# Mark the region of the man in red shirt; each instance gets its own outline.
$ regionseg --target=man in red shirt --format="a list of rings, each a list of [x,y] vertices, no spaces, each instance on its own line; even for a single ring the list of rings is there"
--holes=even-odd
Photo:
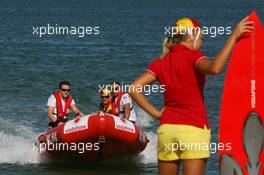
[[[66,81],[62,81],[59,85],[59,90],[53,93],[49,98],[47,103],[48,109],[48,116],[51,121],[49,124],[49,127],[53,127],[57,126],[60,122],[64,122],[68,121],[67,115],[69,114],[70,110],[72,110],[75,114],[79,116],[79,117],[84,116],[84,113],[80,111],[70,93],[71,88],[70,90],[71,85],[70,82]]]

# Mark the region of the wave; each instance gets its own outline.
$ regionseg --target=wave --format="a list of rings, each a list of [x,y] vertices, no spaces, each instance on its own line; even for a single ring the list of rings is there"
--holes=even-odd
[[[141,153],[137,159],[139,159],[140,163],[146,164],[157,163],[157,136],[155,132],[151,131],[146,131],[147,138],[149,139],[149,142],[145,150]],[[137,106],[135,106],[135,110],[137,115],[137,122],[138,126],[146,130],[150,128],[153,130],[153,123],[154,121],[147,113]]]
[[[149,140],[149,142],[145,150],[141,153],[140,154],[138,158],[140,162],[140,163],[147,164],[157,163],[157,137],[156,133],[149,131],[151,132],[146,132],[146,134]]]
[[[13,125],[6,123],[1,122],[0,125],[0,162],[1,164],[5,163],[16,164],[36,164],[40,161],[38,152],[37,151],[34,146],[34,141],[37,135],[38,134],[34,133],[31,127],[27,127],[22,125]]]
[[[22,124],[18,124],[14,122],[6,120],[0,122],[0,164],[8,163],[11,164],[36,164],[45,163],[42,160],[40,155],[34,144],[38,135],[38,134],[34,132],[32,127],[23,125]],[[136,161],[145,164],[157,163],[156,149],[157,145],[157,136],[155,132],[154,132],[149,128],[153,128],[153,119],[146,113],[143,110],[136,106],[137,120],[138,125],[142,128],[150,131],[146,131],[146,134],[149,140],[149,142],[146,148],[140,155],[136,157]]]

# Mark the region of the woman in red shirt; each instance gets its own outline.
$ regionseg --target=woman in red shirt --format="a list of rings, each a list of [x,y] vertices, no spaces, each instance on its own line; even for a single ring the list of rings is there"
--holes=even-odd
[[[239,37],[246,32],[251,32],[253,28],[252,23],[247,21],[248,16],[238,23],[238,24],[233,32],[228,39],[223,47],[214,60],[210,60],[199,50],[203,39],[203,35],[200,31],[200,25],[194,19],[188,18],[184,18],[177,21],[175,29],[177,34],[165,39],[163,45],[163,54],[161,58],[153,61],[149,66],[147,70],[132,83],[130,91],[131,96],[138,104],[138,105],[155,118],[160,120],[160,126],[157,132],[158,138],[158,149],[157,147],[159,172],[160,175],[176,175],[180,161],[183,159],[184,175],[201,175],[205,173],[206,162],[210,155],[210,128],[207,117],[203,96],[203,90],[205,83],[205,77],[207,74],[216,75],[221,73],[232,51],[232,49]],[[164,108],[160,111],[156,109],[136,87],[141,87],[153,83],[158,80],[165,88],[164,97]]]

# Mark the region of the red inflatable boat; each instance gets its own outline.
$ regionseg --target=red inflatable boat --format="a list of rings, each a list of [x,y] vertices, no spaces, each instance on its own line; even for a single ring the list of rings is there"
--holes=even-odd
[[[49,129],[38,138],[39,144],[39,151],[40,153],[53,158],[60,157],[67,157],[81,159],[93,160],[104,159],[117,156],[124,155],[134,155],[138,154],[144,150],[148,142],[148,140],[145,134],[141,129],[131,122],[118,117],[116,116],[97,112],[95,114],[84,116],[77,122],[73,120],[69,120],[68,122],[60,124],[56,127]]]

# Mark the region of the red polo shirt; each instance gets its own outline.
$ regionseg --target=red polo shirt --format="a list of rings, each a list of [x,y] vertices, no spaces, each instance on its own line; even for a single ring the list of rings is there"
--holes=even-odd
[[[191,50],[183,45],[179,44],[172,47],[170,51],[163,59],[155,60],[150,64],[147,70],[148,72],[153,74],[161,84],[165,86],[164,99],[165,109],[162,115],[160,120],[160,124],[178,124],[191,125],[203,128],[205,124],[209,128],[208,120],[203,98],[203,90],[206,80],[205,75],[197,70],[197,66],[202,59],[208,59],[201,51],[195,50]]]

